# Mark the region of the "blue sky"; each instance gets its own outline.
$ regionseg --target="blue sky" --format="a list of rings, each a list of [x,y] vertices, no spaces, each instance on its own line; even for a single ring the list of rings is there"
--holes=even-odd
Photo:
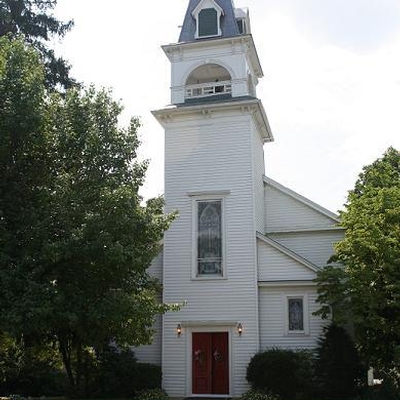
[[[391,145],[400,149],[400,0],[234,0],[237,7],[249,7],[253,35],[265,75],[257,89],[267,112],[276,142],[265,145],[266,173],[275,180],[333,211],[341,208],[362,167],[380,156]],[[73,64],[72,74],[78,79],[88,84],[113,88],[115,97],[125,105],[123,123],[133,115],[141,116],[143,126],[140,131],[142,140],[141,157],[150,159],[148,178],[142,192],[146,198],[163,193],[163,131],[151,115],[149,110],[161,108],[169,102],[170,64],[159,46],[177,41],[188,0],[156,0],[141,2],[130,0],[59,0],[56,12],[60,18],[75,18],[75,27],[56,48]]]

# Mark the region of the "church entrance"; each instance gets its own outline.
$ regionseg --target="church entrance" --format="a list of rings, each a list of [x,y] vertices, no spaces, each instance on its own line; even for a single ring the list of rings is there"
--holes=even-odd
[[[202,332],[200,333],[193,333],[192,340],[192,390],[193,394],[198,394],[229,395],[229,362],[228,339],[228,332]]]

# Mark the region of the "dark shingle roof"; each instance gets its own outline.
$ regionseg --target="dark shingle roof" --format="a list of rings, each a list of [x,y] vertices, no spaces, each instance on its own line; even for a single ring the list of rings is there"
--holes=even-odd
[[[256,100],[256,97],[250,96],[243,96],[233,97],[228,94],[221,94],[223,95],[218,95],[206,97],[191,99],[186,99],[184,103],[176,104],[177,107],[183,107],[199,105],[209,104],[218,103],[216,104],[227,103],[238,102],[246,100]]]
[[[221,28],[222,34],[219,38],[238,36],[240,35],[235,17],[234,8],[232,0],[214,0],[223,10],[224,14],[221,18]],[[192,42],[196,41],[195,37],[196,27],[196,22],[192,15],[193,10],[197,7],[201,0],[189,0],[189,3],[185,17],[179,39],[179,42]]]

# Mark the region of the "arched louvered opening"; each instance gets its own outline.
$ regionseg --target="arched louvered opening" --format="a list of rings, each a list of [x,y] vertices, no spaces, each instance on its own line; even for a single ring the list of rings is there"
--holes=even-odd
[[[224,94],[229,96],[231,93],[231,75],[225,68],[217,64],[205,64],[194,69],[189,76],[186,82],[186,99],[207,97]]]

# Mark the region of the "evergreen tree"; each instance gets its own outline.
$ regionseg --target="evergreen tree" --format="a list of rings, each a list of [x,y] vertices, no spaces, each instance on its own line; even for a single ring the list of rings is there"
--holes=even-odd
[[[319,390],[319,395],[324,399],[330,399],[344,400],[352,398],[357,394],[357,392],[363,384],[366,377],[366,371],[362,366],[360,358],[354,344],[344,329],[332,323],[329,327],[325,328],[324,335],[319,341],[315,366],[316,383]]]
[[[57,4],[57,0],[0,0],[0,37],[4,36],[8,36],[12,38],[22,37],[26,43],[30,44],[38,50],[45,65],[46,83],[49,88],[56,88],[60,86],[65,89],[73,86],[76,82],[69,75],[70,66],[65,60],[55,55],[54,51],[48,45],[48,41],[54,37],[58,37],[62,38],[71,28],[74,25],[72,20],[65,22],[59,21],[51,12]]]

